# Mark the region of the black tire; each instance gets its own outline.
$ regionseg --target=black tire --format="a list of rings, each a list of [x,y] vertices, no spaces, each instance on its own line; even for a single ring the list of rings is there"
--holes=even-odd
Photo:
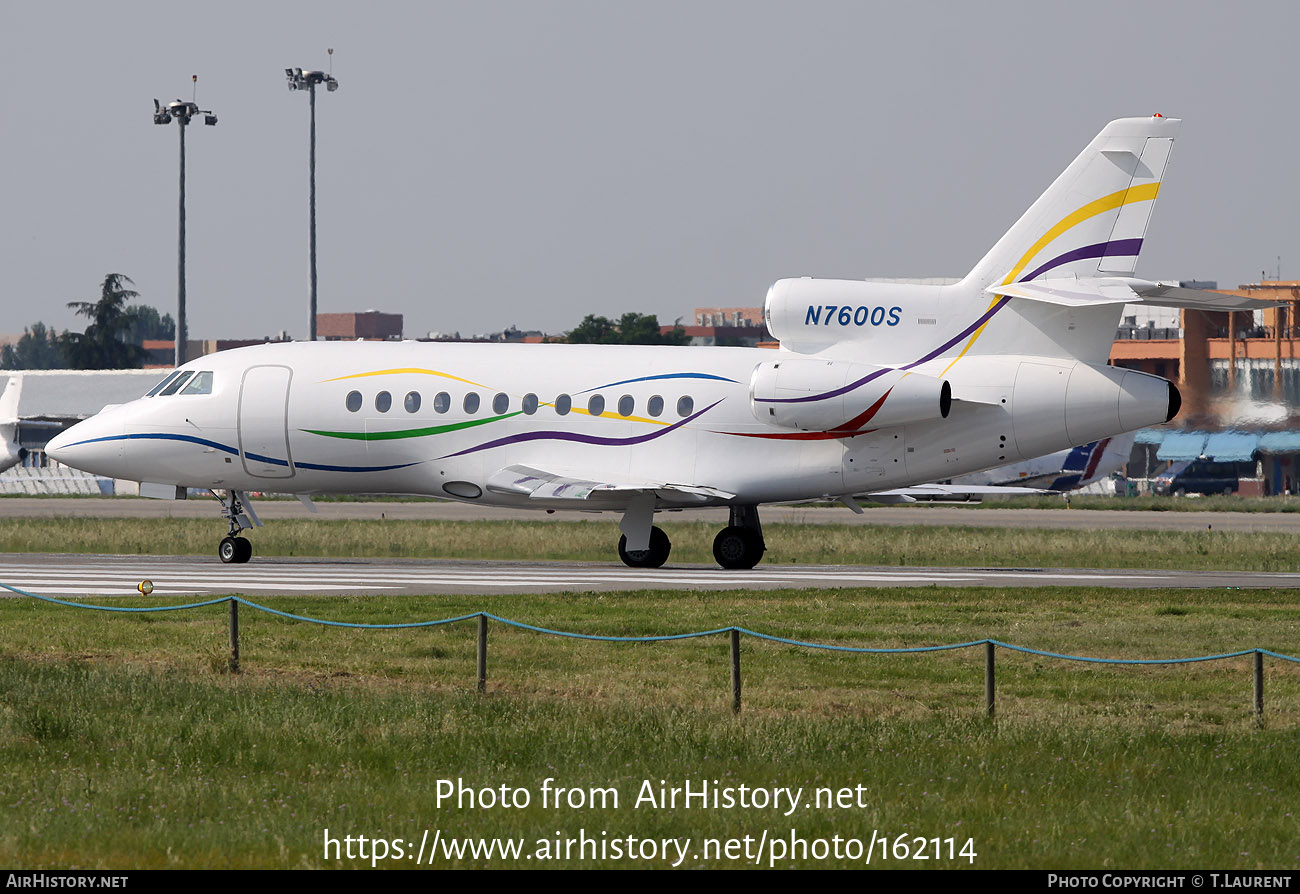
[[[715,538],[713,549],[715,559],[722,568],[732,570],[750,570],[757,565],[765,551],[765,545],[759,534],[751,529],[734,526],[729,526],[721,531]]]
[[[252,553],[251,542],[241,537],[228,536],[219,543],[218,556],[223,563],[230,564],[239,564],[246,563],[250,560]]]
[[[657,526],[651,528],[649,548],[645,550],[626,550],[627,539],[625,535],[621,537],[618,546],[618,551],[620,558],[627,566],[637,568],[658,568],[665,564],[671,552],[671,542],[667,535]]]

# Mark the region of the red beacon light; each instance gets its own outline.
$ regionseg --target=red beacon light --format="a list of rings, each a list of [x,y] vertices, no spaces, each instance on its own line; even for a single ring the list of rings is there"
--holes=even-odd
[[[1160,113],[1156,112],[1158,113],[1154,113],[1152,117],[1155,118],[1163,118],[1164,116]]]

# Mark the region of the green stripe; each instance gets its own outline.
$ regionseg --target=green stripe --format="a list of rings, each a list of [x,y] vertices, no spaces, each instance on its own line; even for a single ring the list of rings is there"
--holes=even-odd
[[[435,435],[474,427],[520,415],[522,410],[504,415],[424,428],[382,432],[339,432],[302,429],[304,432],[332,438],[369,441],[402,439]]]

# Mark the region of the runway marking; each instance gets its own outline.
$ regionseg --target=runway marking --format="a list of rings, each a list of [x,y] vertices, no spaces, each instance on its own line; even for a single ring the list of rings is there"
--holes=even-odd
[[[541,591],[646,588],[683,588],[723,590],[750,588],[944,585],[979,585],[1005,581],[1027,586],[1042,583],[1176,585],[1174,572],[1135,573],[1084,570],[911,568],[897,570],[832,566],[771,567],[739,572],[713,568],[636,569],[585,565],[570,567],[551,564],[539,567],[511,564],[498,567],[467,563],[411,565],[351,561],[342,563],[277,561],[247,566],[221,566],[210,560],[189,561],[142,556],[100,557],[58,556],[44,562],[0,560],[0,582],[46,596],[134,596],[140,579],[151,579],[155,594],[171,596],[220,593],[317,593],[370,591],[433,592],[450,589],[473,593],[488,590]]]

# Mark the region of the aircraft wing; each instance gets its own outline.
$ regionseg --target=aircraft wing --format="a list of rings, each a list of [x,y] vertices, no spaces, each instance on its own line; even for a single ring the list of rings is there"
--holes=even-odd
[[[1045,489],[1015,486],[926,484],[865,494],[864,498],[874,502],[886,504],[909,503],[935,501],[959,501],[966,500],[977,501],[981,496],[1008,495],[1051,495],[1058,492]]]
[[[1251,310],[1285,305],[1288,301],[1272,301],[1186,288],[1125,277],[1048,279],[993,286],[986,289],[986,293],[1020,298],[1058,305],[1079,307],[1112,304],[1131,304],[1218,311]]]
[[[501,469],[487,479],[487,489],[496,494],[527,496],[531,499],[589,501],[609,497],[625,498],[635,495],[652,495],[661,500],[686,504],[731,499],[734,494],[708,487],[656,481],[596,481],[553,473],[522,465],[515,465]]]

